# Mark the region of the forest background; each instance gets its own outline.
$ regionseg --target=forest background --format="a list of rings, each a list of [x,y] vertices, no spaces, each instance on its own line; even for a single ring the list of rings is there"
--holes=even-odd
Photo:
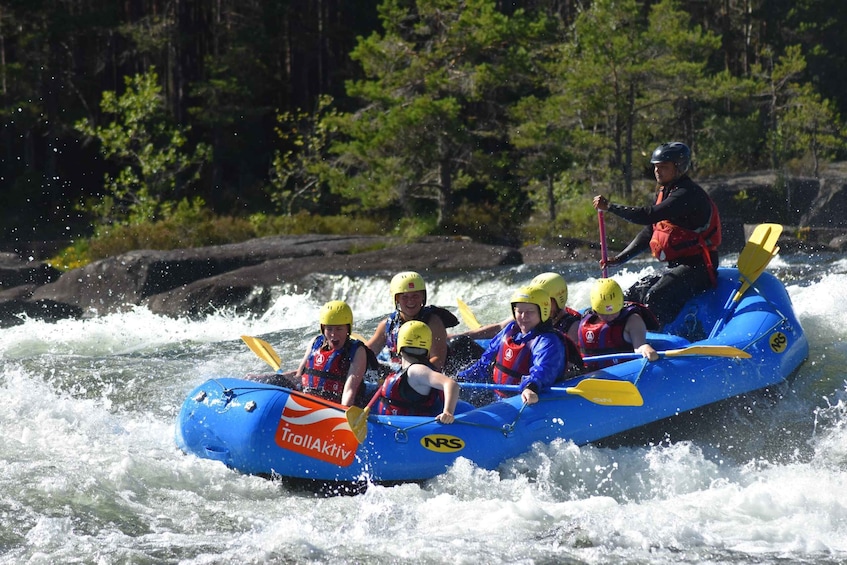
[[[0,0],[0,223],[4,250],[30,241],[55,242],[55,266],[67,268],[132,249],[164,249],[224,243],[281,233],[392,233],[411,239],[424,234],[466,235],[480,241],[521,245],[559,236],[596,238],[596,219],[589,197],[599,191],[620,202],[646,203],[655,186],[648,157],[657,144],[677,139],[693,148],[693,178],[765,169],[817,177],[830,161],[844,160],[847,65],[847,2],[837,0],[139,0]],[[780,221],[780,198],[767,203]],[[739,206],[756,197],[740,193]]]

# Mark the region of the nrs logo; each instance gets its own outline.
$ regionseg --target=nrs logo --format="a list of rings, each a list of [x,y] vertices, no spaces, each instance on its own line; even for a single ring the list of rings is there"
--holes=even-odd
[[[464,440],[454,436],[439,434],[432,434],[423,437],[420,442],[423,447],[429,450],[442,453],[449,453],[462,450],[465,446]]]
[[[775,353],[780,353],[784,352],[787,347],[788,343],[788,339],[786,335],[781,332],[776,332],[769,337],[769,343],[771,350]]]

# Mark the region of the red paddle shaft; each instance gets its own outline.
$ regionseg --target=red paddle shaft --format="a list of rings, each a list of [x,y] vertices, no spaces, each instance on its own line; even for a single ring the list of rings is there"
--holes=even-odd
[[[606,262],[608,258],[608,254],[605,231],[604,213],[602,210],[598,210],[598,218],[601,249],[601,258],[603,263],[602,272],[603,278],[608,278],[608,269],[606,265]]]

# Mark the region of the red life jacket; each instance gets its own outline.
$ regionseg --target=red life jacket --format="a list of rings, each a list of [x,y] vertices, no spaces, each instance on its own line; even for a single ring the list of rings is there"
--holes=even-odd
[[[574,366],[582,368],[582,361],[580,355],[569,338],[559,330],[551,328],[545,331],[543,330],[530,339],[519,344],[514,341],[514,333],[504,337],[494,362],[492,373],[492,381],[496,384],[519,385],[522,381],[522,377],[529,374],[532,364],[532,346],[540,335],[551,333],[560,339],[565,347],[566,371],[570,371]],[[497,390],[496,394],[502,397],[514,396],[516,393],[508,393]],[[513,330],[516,334],[518,330],[516,326]]]
[[[650,247],[653,255],[657,260],[671,262],[683,258],[701,255],[706,266],[713,286],[717,283],[714,266],[712,262],[710,251],[716,251],[721,242],[722,236],[720,217],[714,201],[707,195],[711,208],[710,220],[703,226],[694,230],[686,229],[667,220],[663,220],[654,224]],[[658,205],[663,199],[664,191],[659,191],[656,202]]]
[[[505,384],[509,385],[520,384],[523,376],[529,374],[532,359],[531,350],[531,344],[537,339],[537,335],[529,340],[519,344],[515,342],[513,336],[509,335],[505,337],[501,343],[500,348],[495,359],[492,375],[492,381],[496,384]],[[501,391],[497,391],[498,395],[505,396]]]
[[[579,330],[579,346],[584,356],[604,355],[614,353],[633,352],[633,345],[624,339],[624,331],[627,320],[632,314],[637,313],[641,315],[648,329],[658,329],[658,323],[655,317],[647,307],[638,303],[628,302],[620,312],[620,315],[610,322],[604,322],[594,311],[590,311],[581,320]],[[609,360],[605,361],[591,361],[584,363],[589,370],[596,370],[616,364],[620,360]]]
[[[324,348],[325,338],[321,333],[312,343],[311,350],[301,377],[301,384],[303,392],[325,398],[334,402],[340,402],[350,367],[361,341],[348,338],[343,347],[337,350]]]
[[[440,408],[443,404],[443,390],[431,388],[428,394],[423,395],[416,391],[408,382],[407,372],[414,363],[399,372],[388,375],[382,385],[381,398],[376,410],[377,414],[435,416],[440,412]],[[429,363],[421,363],[431,367]]]

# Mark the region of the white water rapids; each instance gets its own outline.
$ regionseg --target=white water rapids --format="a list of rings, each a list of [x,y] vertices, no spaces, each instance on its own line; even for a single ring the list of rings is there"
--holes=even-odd
[[[462,460],[442,476],[422,485],[376,486],[357,496],[320,497],[227,469],[219,462],[183,455],[174,444],[175,416],[191,388],[213,376],[236,376],[268,369],[239,340],[241,334],[259,335],[273,344],[288,368],[296,365],[317,328],[318,302],[308,295],[281,295],[261,318],[239,317],[223,312],[202,321],[160,318],[142,309],[96,319],[49,324],[33,321],[0,332],[0,564],[41,563],[474,563],[844,563],[847,559],[847,262],[837,256],[777,256],[768,269],[785,282],[812,347],[809,359],[779,398],[756,396],[710,411],[670,432],[669,440],[647,445],[605,448],[558,442],[540,445],[493,471],[483,471]],[[511,289],[547,269],[523,267],[448,276],[426,274],[430,303],[455,308],[457,296],[465,300],[483,323],[506,318]],[[367,336],[390,307],[387,278],[328,277],[334,297],[347,300],[355,310],[355,331]],[[569,282],[571,307],[584,308],[598,268],[584,265],[557,266]],[[614,275],[625,288],[653,265],[645,261]]]

